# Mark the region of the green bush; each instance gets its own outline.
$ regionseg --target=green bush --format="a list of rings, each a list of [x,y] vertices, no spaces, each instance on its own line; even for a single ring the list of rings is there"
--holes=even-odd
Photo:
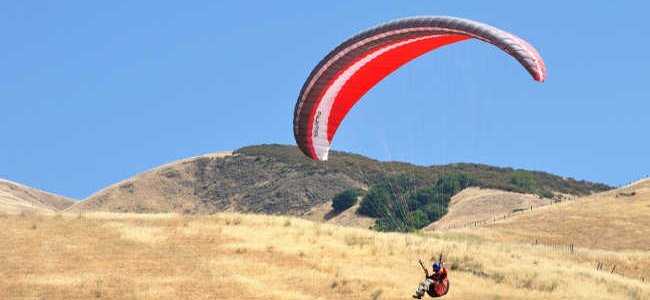
[[[516,171],[511,175],[510,182],[512,184],[518,188],[520,192],[535,193],[536,189],[536,184],[534,176],[528,172],[522,171]]]
[[[396,223],[394,219],[388,217],[384,217],[376,220],[373,229],[377,231],[382,231],[386,232],[395,231],[399,231],[403,232],[408,230],[405,230],[405,225],[400,222]]]
[[[411,221],[411,227],[414,229],[419,229],[425,227],[431,223],[426,213],[421,210],[418,209],[411,214],[411,218],[410,223]]]
[[[351,190],[346,190],[338,194],[333,198],[332,205],[332,209],[336,212],[341,212],[353,206],[357,203],[358,199],[362,194],[362,190],[356,189],[349,189]]]
[[[538,195],[544,198],[553,199],[555,196],[556,195],[552,192],[547,190],[543,190],[539,192],[538,191]]]
[[[414,181],[402,176],[387,179],[381,184],[373,185],[368,193],[362,200],[358,213],[364,215],[377,218],[374,229],[381,231],[412,231],[422,228],[439,219],[447,213],[447,207],[452,196],[467,187],[477,185],[475,179],[463,174],[451,174],[440,177],[432,186],[416,189]]]
[[[420,209],[426,214],[426,215],[429,220],[429,223],[439,220],[441,218],[447,213],[449,200],[448,200],[443,203],[430,203]]]
[[[435,184],[434,187],[436,191],[450,197],[454,195],[464,189],[471,186],[477,185],[477,181],[471,177],[465,174],[451,174],[442,176]]]
[[[392,195],[384,185],[373,185],[369,190],[361,202],[358,210],[357,211],[358,214],[370,217],[379,218],[385,215],[389,205],[392,199]]]

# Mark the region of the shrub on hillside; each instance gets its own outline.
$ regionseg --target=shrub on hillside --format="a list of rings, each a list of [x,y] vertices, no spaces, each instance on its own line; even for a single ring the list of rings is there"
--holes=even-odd
[[[443,202],[445,203],[429,203],[420,209],[426,214],[426,215],[429,221],[429,223],[439,220],[441,218],[447,213],[448,209],[449,200],[447,200]]]
[[[556,195],[552,192],[547,190],[543,190],[539,192],[538,191],[538,195],[544,198],[553,199],[555,196]]]
[[[446,215],[448,205],[451,197],[467,187],[477,185],[476,179],[464,174],[451,174],[440,177],[432,186],[415,190],[414,182],[399,178],[390,179],[383,184],[371,186],[370,190],[361,203],[358,213],[364,215],[377,218],[374,229],[381,231],[412,231],[422,228]]]
[[[512,184],[519,189],[520,192],[535,193],[536,189],[536,185],[535,178],[530,173],[523,171],[516,171],[511,175],[510,182]]]
[[[378,218],[386,215],[388,208],[389,204],[392,200],[392,196],[388,189],[383,185],[373,185],[369,190],[363,198],[357,211],[358,214],[370,217]]]
[[[359,189],[350,189],[342,192],[338,194],[333,198],[332,205],[332,209],[336,212],[341,212],[353,206],[357,203],[359,197],[361,196],[363,191]]]
[[[427,215],[424,211],[418,209],[411,214],[411,218],[410,223],[411,221],[411,227],[413,230],[423,228],[430,224],[431,223]]]
[[[443,193],[445,195],[452,196],[464,189],[471,186],[477,185],[477,181],[471,177],[465,174],[450,174],[441,177],[435,184],[434,187],[439,193]]]

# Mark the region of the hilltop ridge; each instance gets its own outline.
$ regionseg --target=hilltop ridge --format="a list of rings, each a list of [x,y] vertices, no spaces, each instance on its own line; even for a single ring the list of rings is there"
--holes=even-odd
[[[399,162],[382,162],[355,154],[333,151],[328,162],[308,160],[295,146],[281,145],[256,145],[241,148],[234,151],[204,155],[169,163],[137,175],[105,188],[70,208],[69,211],[101,211],[149,213],[168,212],[198,214],[221,212],[225,211],[291,215],[304,215],[315,207],[324,205],[338,193],[351,188],[365,189],[389,176],[404,175],[414,179],[418,186],[428,186],[444,175],[458,173],[470,175],[481,183],[482,187],[525,193],[533,192],[513,181],[513,176],[522,175],[535,183],[535,192],[543,192],[550,195],[559,194],[585,195],[610,189],[606,185],[560,177],[543,172],[520,170],[483,165],[462,163],[439,166],[420,166]]]
[[[5,213],[12,213],[12,214],[31,211],[36,212],[54,212],[62,210],[74,204],[73,200],[66,197],[54,194],[40,190],[18,183],[4,179],[0,179],[0,212]]]

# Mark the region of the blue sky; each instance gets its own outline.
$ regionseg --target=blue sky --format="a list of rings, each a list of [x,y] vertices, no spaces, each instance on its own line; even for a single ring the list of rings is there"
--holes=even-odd
[[[423,165],[456,162],[473,162],[538,170],[616,185],[650,174],[649,99],[647,71],[650,67],[650,28],[646,21],[650,5],[644,3],[544,1],[533,6],[516,1],[342,1],[335,5],[328,1],[193,1],[189,2],[129,1],[5,1],[0,4],[0,133],[0,177],[81,199],[105,186],[158,165],[185,157],[261,143],[294,144],[291,123],[294,102],[306,76],[319,60],[341,41],[364,29],[395,18],[417,15],[450,15],[478,20],[518,34],[537,47],[546,61],[550,77],[544,84],[535,83],[513,59],[491,46],[478,42],[465,42],[428,54],[401,69],[369,92],[344,121],[335,140],[334,149],[354,152],[384,160],[404,160]]]

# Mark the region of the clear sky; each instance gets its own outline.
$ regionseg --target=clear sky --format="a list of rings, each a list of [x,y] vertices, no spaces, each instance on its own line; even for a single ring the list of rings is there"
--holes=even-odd
[[[450,15],[478,20],[518,34],[538,47],[547,64],[549,76],[544,84],[535,83],[516,61],[492,46],[478,42],[465,42],[431,53],[402,68],[370,91],[345,119],[334,142],[334,149],[360,153],[380,160],[403,160],[425,165],[455,162],[473,162],[538,170],[616,185],[650,174],[650,92],[647,72],[650,68],[650,27],[646,23],[650,6],[643,1],[543,1],[532,4],[515,1],[436,1],[294,1],[4,1],[0,2],[0,177],[71,197],[84,198],[100,188],[166,162],[190,156],[263,143],[294,144],[291,113],[301,85],[315,64],[336,45],[355,33],[391,19],[416,15]]]

